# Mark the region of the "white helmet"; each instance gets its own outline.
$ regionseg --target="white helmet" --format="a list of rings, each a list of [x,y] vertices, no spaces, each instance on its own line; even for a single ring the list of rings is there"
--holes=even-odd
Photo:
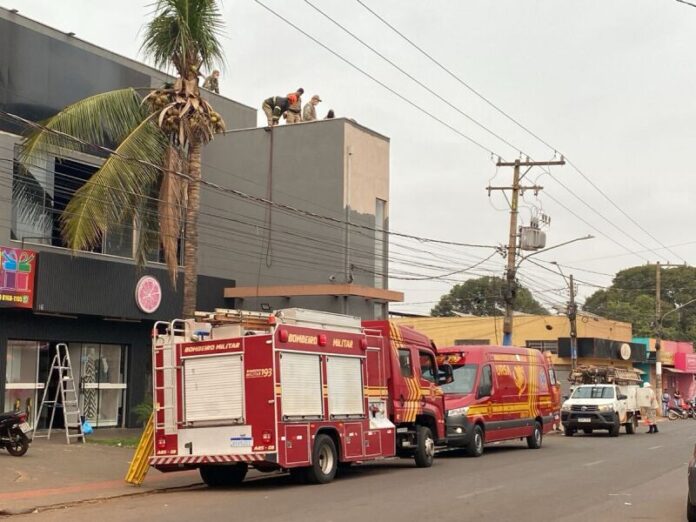
[[[644,382],[643,385],[644,388],[648,388],[651,387],[651,383],[649,382]]]

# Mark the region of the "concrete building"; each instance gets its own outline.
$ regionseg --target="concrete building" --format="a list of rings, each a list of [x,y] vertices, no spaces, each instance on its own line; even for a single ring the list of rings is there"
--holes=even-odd
[[[272,130],[255,129],[258,110],[222,96],[206,93],[231,132],[217,138],[203,153],[203,178],[220,188],[202,187],[199,245],[198,309],[239,306],[250,309],[285,306],[304,306],[372,318],[385,315],[387,301],[401,299],[401,294],[387,290],[387,242],[389,191],[389,139],[346,119],[321,121]],[[28,166],[26,174],[17,165],[22,126],[0,114],[0,251],[0,408],[35,410],[43,390],[51,353],[59,342],[68,343],[80,391],[81,408],[95,427],[133,425],[133,407],[147,398],[150,370],[150,333],[153,321],[175,318],[181,314],[182,288],[171,286],[159,251],[151,251],[146,268],[136,267],[133,248],[141,231],[133,224],[112,229],[94,251],[71,253],[60,235],[59,218],[72,194],[89,179],[103,158],[67,152]],[[0,8],[0,110],[38,122],[74,102],[98,93],[125,87],[147,88],[160,85],[169,78],[161,72],[4,9]],[[42,209],[38,216],[26,217],[21,197],[30,197]],[[158,291],[160,298],[153,309],[148,305]]]

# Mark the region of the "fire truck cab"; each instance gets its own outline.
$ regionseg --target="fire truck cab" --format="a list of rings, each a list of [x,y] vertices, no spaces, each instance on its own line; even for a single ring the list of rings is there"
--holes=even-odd
[[[193,320],[156,323],[153,333],[153,384],[155,435],[150,465],[164,472],[198,468],[205,483],[212,487],[242,482],[250,466],[261,471],[287,470],[299,480],[325,484],[334,478],[338,465],[396,456],[413,457],[420,468],[432,465],[436,444],[445,443],[444,398],[438,384],[452,381],[452,367],[438,368],[431,341],[413,330],[381,321],[363,323],[356,317],[299,309],[285,309],[270,314],[221,309]]]

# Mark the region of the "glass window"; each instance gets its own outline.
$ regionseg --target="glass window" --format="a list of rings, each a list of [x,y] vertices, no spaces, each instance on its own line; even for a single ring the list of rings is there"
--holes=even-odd
[[[412,377],[413,373],[411,359],[410,349],[403,348],[398,350],[400,368],[402,377]]]
[[[450,383],[441,386],[445,393],[468,394],[472,392],[475,383],[478,367],[478,365],[472,364],[467,365],[457,366],[453,368],[454,381]]]
[[[553,387],[554,386],[558,383],[556,373],[554,368],[549,368],[549,377],[550,383]]]
[[[436,364],[433,356],[431,353],[423,351],[419,351],[419,358],[421,373],[421,377],[426,380],[435,383],[437,380],[436,371],[437,373]]]
[[[587,398],[598,399],[596,398],[608,399],[615,398],[614,388],[610,386],[580,386],[573,392],[572,397],[574,399],[583,399]]]
[[[490,396],[492,392],[492,373],[490,365],[485,365],[482,369],[478,390],[478,396],[481,397]]]
[[[25,411],[28,415],[28,422],[32,424],[37,402],[40,398],[44,387],[43,379],[38,377],[38,368],[39,354],[47,351],[47,344],[34,341],[9,340],[7,344],[6,373],[6,380],[4,400],[4,410]]]

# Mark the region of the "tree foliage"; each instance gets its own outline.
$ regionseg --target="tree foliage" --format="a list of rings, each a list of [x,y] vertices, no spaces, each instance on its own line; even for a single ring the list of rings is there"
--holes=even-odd
[[[157,66],[175,69],[177,76],[173,83],[144,93],[131,88],[102,93],[74,103],[47,120],[39,130],[32,130],[25,140],[22,161],[27,164],[42,154],[60,155],[65,149],[96,154],[94,145],[116,149],[86,184],[77,190],[61,217],[61,231],[68,245],[75,250],[85,250],[97,245],[110,228],[132,223],[140,230],[134,255],[139,263],[145,263],[146,253],[161,246],[174,284],[178,273],[179,238],[184,235],[184,315],[191,318],[194,314],[197,276],[198,217],[200,200],[201,148],[226,128],[223,119],[201,95],[198,85],[202,66],[210,68],[224,59],[219,36],[223,23],[217,0],[157,0],[154,4],[153,18],[145,27],[142,50]]]
[[[656,270],[654,265],[644,265],[626,269],[618,272],[609,288],[596,291],[586,301],[583,307],[586,311],[615,320],[632,323],[633,335],[640,337],[649,337],[654,335],[656,318],[655,314]],[[675,309],[696,297],[696,268],[686,266],[661,269],[661,306],[663,338],[675,340],[696,340],[696,302],[678,310]]]
[[[432,316],[453,316],[457,313],[468,314],[479,316],[500,316],[505,306],[504,296],[507,284],[505,280],[499,277],[482,277],[468,280],[464,283],[455,285],[449,292],[441,297],[439,302],[431,311]],[[548,311],[542,307],[540,303],[536,301],[530,291],[517,283],[514,311],[532,314],[548,315]]]

